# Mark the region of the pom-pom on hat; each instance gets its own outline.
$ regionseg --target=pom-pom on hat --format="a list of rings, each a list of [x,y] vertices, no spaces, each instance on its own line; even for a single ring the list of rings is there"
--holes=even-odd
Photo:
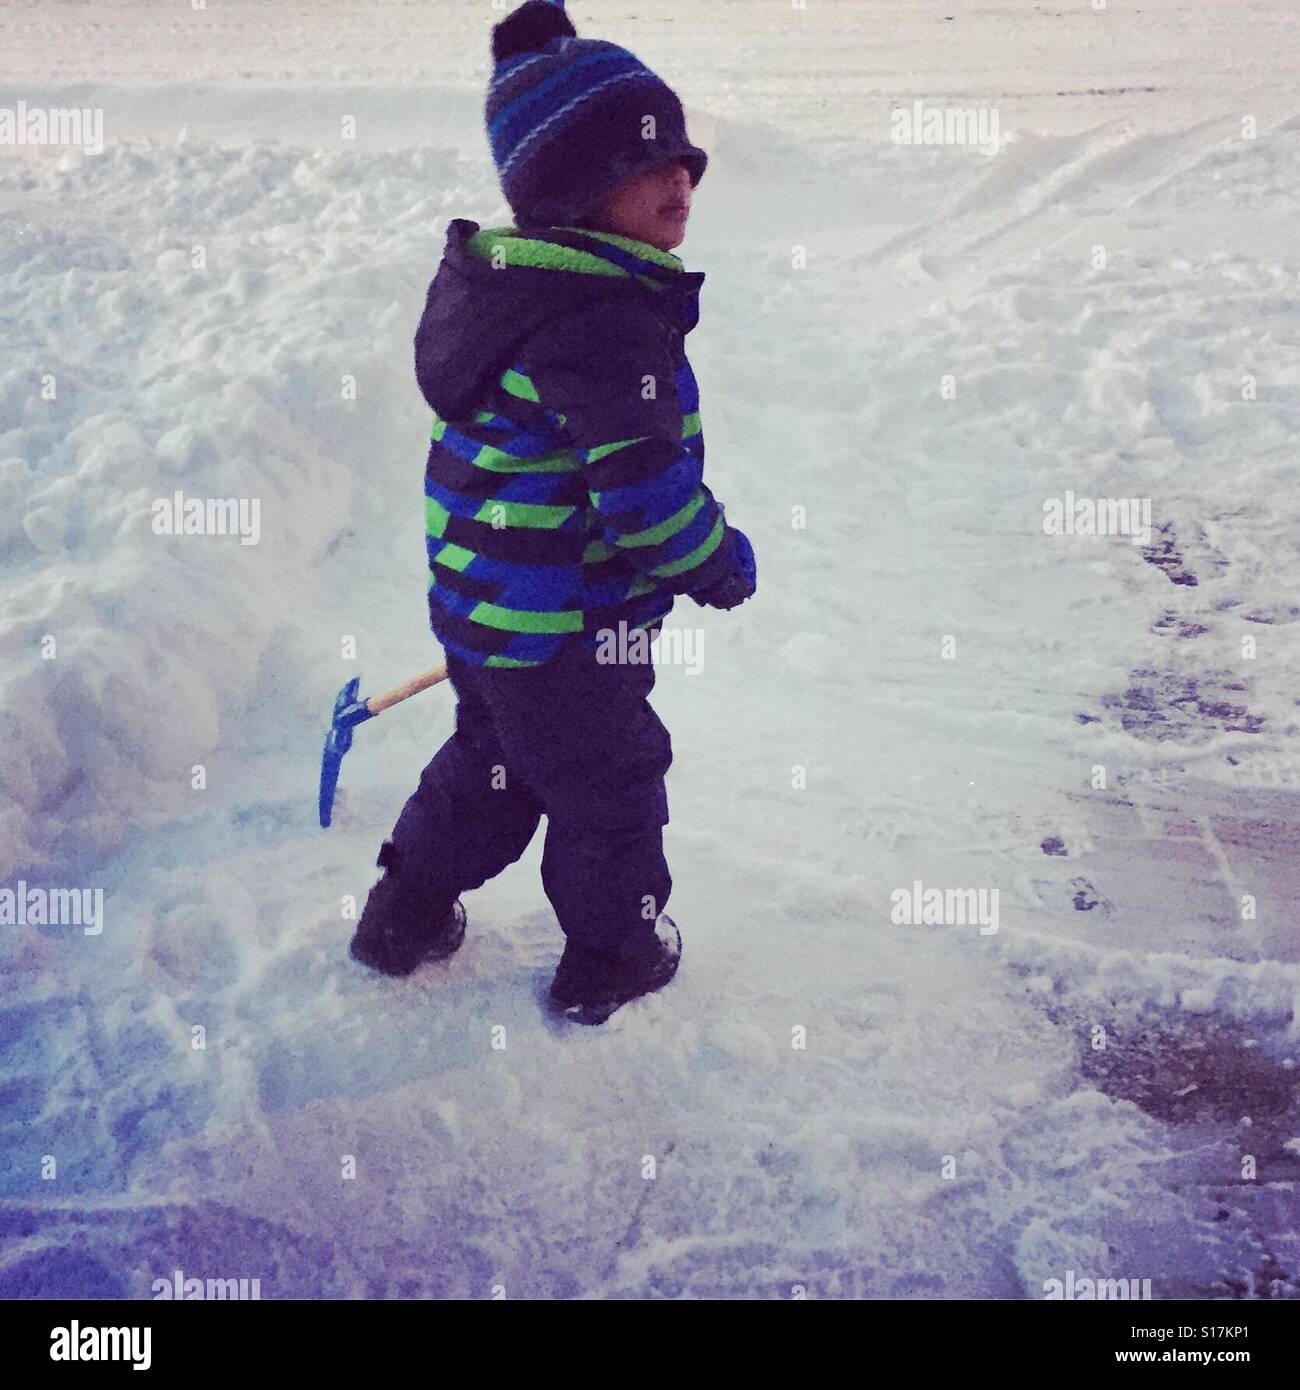
[[[693,186],[699,182],[707,164],[707,155],[688,141],[682,104],[673,90],[629,51],[611,42],[578,38],[561,0],[528,0],[493,29],[492,50],[494,71],[486,102],[486,129],[504,194],[520,225],[549,226],[575,223],[628,176],[645,167],[677,158],[688,168]]]

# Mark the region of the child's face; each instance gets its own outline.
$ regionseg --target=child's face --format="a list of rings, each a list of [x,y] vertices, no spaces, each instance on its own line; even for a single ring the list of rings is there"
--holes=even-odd
[[[679,246],[684,238],[693,190],[688,169],[681,161],[674,160],[639,171],[620,184],[586,215],[584,221],[595,229],[611,232],[645,242],[663,251],[670,251]]]

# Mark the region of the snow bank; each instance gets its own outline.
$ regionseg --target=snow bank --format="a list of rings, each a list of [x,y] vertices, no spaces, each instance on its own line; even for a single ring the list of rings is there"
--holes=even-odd
[[[258,676],[273,648],[295,649],[305,632],[317,637],[321,562],[345,529],[385,516],[351,564],[370,564],[387,552],[383,532],[404,512],[395,494],[420,446],[420,413],[410,409],[408,319],[432,251],[434,211],[454,196],[456,159],[420,151],[385,157],[183,145],[60,159],[0,173],[0,197],[8,202],[0,297],[5,319],[23,324],[25,338],[0,375],[0,486],[4,491],[3,721],[1,875],[40,866],[69,848],[89,859],[118,848],[132,835],[198,813],[203,797],[191,787],[193,765],[211,765],[263,690]],[[256,499],[260,534],[158,534],[157,502],[172,504],[178,491],[186,499]],[[295,688],[276,692],[288,709],[317,714],[321,697],[299,675]]]

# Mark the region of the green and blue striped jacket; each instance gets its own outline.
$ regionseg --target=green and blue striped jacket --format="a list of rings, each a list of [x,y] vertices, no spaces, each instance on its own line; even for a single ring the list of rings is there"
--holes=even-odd
[[[704,448],[697,387],[682,342],[697,320],[701,274],[686,273],[679,258],[632,239],[577,228],[485,229],[459,218],[451,224],[444,259],[431,286],[415,344],[417,379],[435,413],[425,478],[430,623],[447,652],[467,662],[496,667],[532,667],[552,659],[567,641],[595,642],[604,629],[648,627],[663,620],[678,593],[702,593],[726,574],[731,560],[722,513],[702,479]]]

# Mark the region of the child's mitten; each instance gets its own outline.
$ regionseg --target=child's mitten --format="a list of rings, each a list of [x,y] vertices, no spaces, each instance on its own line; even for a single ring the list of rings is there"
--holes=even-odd
[[[728,547],[728,571],[723,578],[705,590],[690,595],[698,604],[725,610],[735,607],[753,595],[756,589],[756,564],[752,546],[745,533],[728,526],[724,542]]]

